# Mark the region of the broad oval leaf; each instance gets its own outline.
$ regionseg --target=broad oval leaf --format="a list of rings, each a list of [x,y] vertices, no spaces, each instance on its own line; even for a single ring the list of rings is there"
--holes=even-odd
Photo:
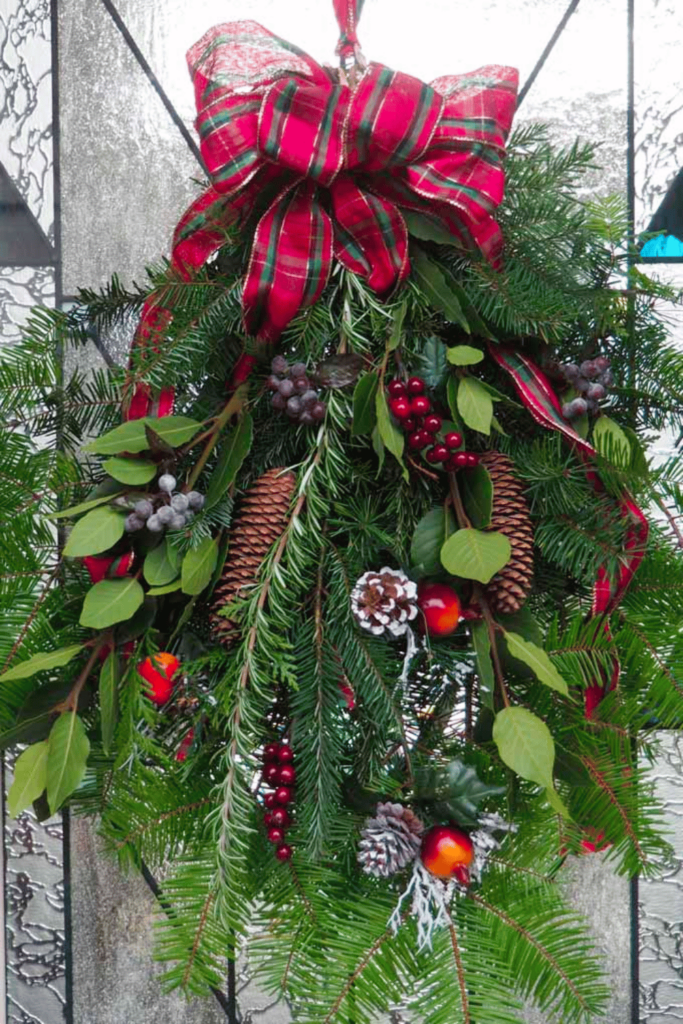
[[[42,671],[62,667],[70,662],[76,654],[83,649],[81,644],[77,644],[55,651],[38,653],[11,668],[0,677],[0,683],[11,680],[27,678]]]
[[[27,748],[18,758],[14,767],[14,779],[8,794],[8,808],[11,817],[16,817],[33,803],[45,790],[47,783],[47,773],[48,741],[42,741]]]
[[[387,351],[393,351],[400,346],[403,337],[403,324],[407,309],[407,305],[404,299],[395,310],[393,320],[393,325],[387,345]]]
[[[126,621],[132,617],[144,600],[144,590],[136,579],[125,578],[118,580],[103,580],[97,583],[87,592],[79,621],[81,625],[97,629],[103,629],[116,623]]]
[[[113,479],[129,485],[142,485],[151,481],[160,469],[156,463],[146,460],[129,459],[121,457],[112,457],[103,462],[103,468]]]
[[[214,539],[207,537],[202,541],[198,547],[187,552],[182,563],[182,589],[185,594],[194,595],[201,593],[211,580],[218,556],[218,545]]]
[[[619,468],[624,469],[629,467],[631,460],[631,445],[626,435],[619,424],[606,415],[601,415],[595,423],[593,430],[593,440],[598,453]]]
[[[531,712],[521,707],[506,707],[497,713],[493,728],[493,738],[501,758],[506,765],[523,778],[536,783],[545,789],[554,789],[553,780],[553,771],[555,755],[554,741],[546,724]]]
[[[64,556],[69,557],[79,557],[101,553],[113,547],[123,535],[125,527],[125,513],[107,507],[95,509],[87,514],[74,525],[64,548]]]
[[[423,575],[435,575],[441,570],[440,553],[445,541],[456,531],[455,519],[451,509],[442,506],[429,512],[418,521],[413,535],[411,547],[411,565],[413,569]]]
[[[145,420],[138,419],[129,421],[120,425],[84,446],[85,450],[104,455],[116,455],[122,452],[136,453],[145,450],[148,445],[145,429]]]
[[[484,352],[480,349],[467,345],[460,345],[447,348],[447,359],[452,365],[461,366],[474,365],[480,363],[484,358]]]
[[[516,633],[505,632],[505,640],[510,654],[524,663],[532,670],[539,681],[551,688],[567,696],[568,692],[567,684],[557,670],[544,650]]]
[[[449,538],[441,549],[441,562],[445,569],[452,575],[475,580],[481,583],[488,583],[509,561],[511,554],[510,540],[499,532],[485,532],[473,529],[463,529],[458,531]]]
[[[353,397],[353,418],[352,433],[355,437],[371,433],[375,426],[377,419],[375,399],[379,382],[378,373],[372,372],[361,376],[355,386]]]
[[[446,320],[459,324],[469,335],[470,327],[458,298],[454,290],[450,288],[439,266],[430,260],[423,251],[419,250],[411,258],[411,267],[414,275],[422,291],[430,305],[435,309],[442,313]]]
[[[182,581],[178,579],[172,582],[162,586],[151,587],[148,591],[148,596],[153,597],[161,596],[180,590],[182,585]]]
[[[203,424],[187,417],[181,416],[167,416],[159,418],[147,418],[145,422],[163,441],[175,448],[191,440],[202,429]]]
[[[113,743],[118,711],[119,658],[113,650],[106,659],[100,672],[99,683],[99,696],[102,738],[103,752],[108,756]]]
[[[401,213],[406,222],[409,233],[415,237],[422,240],[435,242],[440,244],[459,245],[460,241],[455,235],[450,232],[435,219],[431,219],[428,215],[417,213],[403,208]]]
[[[491,424],[493,413],[493,404],[491,395],[481,382],[472,377],[468,376],[460,381],[457,394],[457,409],[464,422],[467,426],[489,436],[491,429]]]
[[[214,507],[223,496],[235,479],[252,444],[253,436],[253,420],[250,414],[245,414],[237,425],[227,436],[222,447],[216,466],[210,479],[206,497],[206,509]]]
[[[491,641],[486,623],[482,621],[473,621],[468,624],[471,633],[475,655],[477,673],[479,681],[479,695],[481,703],[486,707],[493,708],[494,704],[494,696],[495,680],[492,662]]]
[[[480,464],[460,474],[459,478],[465,510],[472,525],[478,529],[485,529],[490,525],[493,507],[493,486],[490,475],[485,467]]]
[[[69,796],[76,790],[81,783],[85,774],[90,745],[82,720],[74,712],[68,711],[61,714],[52,728],[48,741],[47,770],[47,796],[51,813],[55,813]]]
[[[402,467],[404,476],[407,480],[408,475],[402,460],[404,448],[404,435],[394,423],[390,414],[384,390],[378,387],[375,398],[376,402],[377,424],[379,435],[384,445],[394,456]]]
[[[161,586],[169,583],[177,577],[179,563],[177,551],[169,543],[165,537],[160,544],[147,554],[144,562],[143,573],[146,580],[150,585]]]

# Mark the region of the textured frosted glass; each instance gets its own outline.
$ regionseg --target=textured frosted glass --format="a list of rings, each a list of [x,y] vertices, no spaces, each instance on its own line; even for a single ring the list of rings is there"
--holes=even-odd
[[[19,340],[22,326],[34,305],[38,304],[50,306],[54,305],[54,271],[50,268],[38,268],[0,267],[0,344],[10,344]]]

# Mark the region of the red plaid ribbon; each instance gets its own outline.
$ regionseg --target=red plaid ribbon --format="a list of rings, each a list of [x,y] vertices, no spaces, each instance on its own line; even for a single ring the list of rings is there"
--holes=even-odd
[[[596,454],[595,449],[576,432],[562,414],[560,402],[544,374],[529,358],[514,350],[491,344],[489,350],[493,358],[510,376],[522,401],[537,422],[548,428],[561,432],[581,454],[587,464],[592,463]],[[593,593],[592,616],[604,618],[618,607],[644,555],[649,529],[647,518],[627,493],[620,500],[620,512],[628,522],[624,552],[618,573],[612,577],[603,566],[599,571]],[[590,685],[585,692],[585,711],[587,718],[591,716],[607,691],[618,685],[619,665],[616,660],[610,679]],[[595,469],[590,467],[587,472],[589,480],[598,492],[604,488]]]

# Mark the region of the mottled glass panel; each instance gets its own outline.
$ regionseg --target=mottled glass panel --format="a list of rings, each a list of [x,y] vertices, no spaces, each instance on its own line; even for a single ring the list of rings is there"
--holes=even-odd
[[[19,341],[22,327],[32,307],[37,304],[54,306],[55,284],[54,270],[49,268],[0,267],[0,345]]]
[[[658,311],[664,318],[668,328],[670,343],[683,352],[683,305],[672,303],[659,302],[657,307]],[[650,266],[644,268],[650,275],[665,283],[674,287],[683,294],[683,268],[678,264],[673,264],[669,266],[663,265]],[[675,453],[675,443],[679,440],[681,431],[668,430],[663,432],[652,446],[650,452],[654,459],[656,464],[660,464]],[[683,835],[681,835],[681,847],[683,851]]]

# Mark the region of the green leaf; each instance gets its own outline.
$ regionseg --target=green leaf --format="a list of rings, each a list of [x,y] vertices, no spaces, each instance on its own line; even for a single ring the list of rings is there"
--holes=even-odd
[[[218,555],[218,545],[214,539],[207,537],[202,541],[198,547],[187,552],[182,564],[182,589],[185,594],[198,595],[210,583]]]
[[[447,349],[447,358],[449,363],[458,366],[464,366],[478,364],[484,359],[484,351],[467,345],[459,345]]]
[[[227,437],[224,443],[217,463],[209,482],[206,499],[206,509],[212,509],[223,496],[235,479],[252,444],[253,436],[253,420],[250,414],[246,413]]]
[[[69,557],[79,557],[101,553],[113,547],[124,534],[125,518],[125,513],[105,507],[95,509],[87,514],[74,525],[64,548],[64,556]]]
[[[451,509],[443,506],[430,511],[418,521],[413,536],[411,546],[411,566],[413,570],[421,575],[433,576],[441,570],[440,553],[445,541],[455,532],[456,526],[455,519]]]
[[[493,728],[493,738],[501,758],[506,765],[523,778],[536,783],[545,789],[554,789],[553,780],[553,772],[555,749],[553,738],[546,724],[531,712],[521,707],[507,707],[497,713]]]
[[[101,721],[102,743],[105,755],[109,754],[113,743],[118,711],[119,658],[113,650],[108,656],[101,668],[99,680],[99,697]]]
[[[137,453],[146,449],[148,445],[145,429],[145,420],[138,419],[129,421],[120,425],[84,446],[85,450],[104,455],[116,455],[122,452]]]
[[[450,375],[447,381],[447,400],[451,416],[458,432],[463,433],[464,426],[457,407],[457,397],[459,380],[456,376]]]
[[[148,591],[148,596],[153,597],[160,596],[180,590],[182,586],[182,581],[178,579],[172,582],[162,586],[151,587]]]
[[[599,454],[619,468],[624,469],[628,468],[631,462],[631,445],[626,435],[617,422],[602,414],[595,423],[593,430],[593,442]]]
[[[448,364],[446,354],[446,347],[444,343],[439,337],[432,335],[425,340],[415,359],[413,367],[415,373],[423,379],[428,389],[433,389],[438,387],[442,384],[448,373]]]
[[[68,796],[76,790],[81,783],[85,774],[90,745],[82,720],[74,712],[68,711],[61,714],[52,728],[48,741],[47,770],[47,795],[51,813],[56,813]]]
[[[439,266],[431,261],[423,251],[417,250],[411,257],[411,265],[414,276],[427,300],[432,307],[442,313],[447,321],[459,324],[466,332],[470,334],[470,327],[463,312],[462,307],[453,289],[448,284]]]
[[[103,580],[97,583],[87,592],[79,621],[81,625],[97,629],[103,629],[116,623],[126,621],[132,617],[144,600],[144,590],[136,579],[125,578],[118,580]]]
[[[478,776],[475,768],[455,758],[446,766],[435,769],[429,766],[418,769],[416,775],[416,795],[418,799],[427,801],[433,805],[434,813],[439,817],[451,817],[461,825],[473,827],[477,824],[482,804],[488,799],[495,796],[501,796],[506,792],[505,787],[485,783]]]
[[[152,480],[157,473],[159,468],[157,464],[152,461],[131,459],[120,457],[112,457],[103,462],[103,469],[115,480],[132,485],[142,485]]]
[[[495,678],[492,664],[490,636],[485,621],[471,621],[469,625],[472,638],[477,666],[477,672],[479,679],[479,694],[484,706],[492,708],[494,703]]]
[[[452,575],[475,580],[485,584],[510,560],[511,548],[508,538],[498,532],[484,532],[473,529],[462,529],[453,534],[441,549],[441,562],[445,569]]]
[[[46,518],[51,519],[58,519],[75,517],[96,507],[112,501],[113,498],[119,496],[125,492],[119,491],[113,494],[105,494],[63,510],[58,512],[49,514]]]
[[[567,819],[571,820],[571,816],[567,808],[554,788],[548,787],[545,790],[546,799],[553,809],[562,816]]]
[[[360,377],[354,389],[353,400],[353,416],[352,435],[359,436],[371,433],[377,421],[376,406],[376,395],[379,382],[378,373],[372,372]]]
[[[401,212],[405,220],[410,234],[421,240],[444,244],[461,246],[460,240],[445,228],[426,216],[403,208]]]
[[[403,335],[403,324],[405,317],[407,306],[405,300],[400,303],[395,312],[393,325],[387,346],[387,351],[394,351],[401,343]]]
[[[385,447],[379,432],[379,428],[376,424],[372,431],[371,437],[372,445],[378,459],[378,477],[383,468],[385,459]]]
[[[394,423],[389,412],[386,396],[383,389],[378,388],[375,395],[377,419],[377,425],[380,437],[385,447],[392,453],[403,469],[404,478],[408,480],[408,474],[403,463],[404,435]]]
[[[485,529],[490,525],[493,507],[493,486],[490,475],[485,467],[481,464],[460,474],[459,479],[463,501],[468,517],[475,528],[480,529]]]
[[[203,427],[202,423],[183,416],[167,416],[159,418],[147,418],[145,422],[161,439],[174,448],[184,444],[196,435]]]
[[[147,554],[143,568],[144,577],[150,585],[160,586],[169,583],[177,577],[179,564],[177,551],[169,543],[165,537],[160,544]]]
[[[18,758],[14,767],[14,779],[8,794],[8,807],[10,816],[14,818],[31,805],[45,790],[47,783],[47,773],[48,741],[42,741],[27,748]]]
[[[457,395],[457,408],[465,424],[469,427],[485,434],[490,434],[493,411],[493,405],[491,395],[481,382],[469,376],[460,380]]]
[[[83,648],[81,644],[77,644],[55,651],[38,653],[11,668],[0,677],[0,682],[27,678],[41,671],[62,667],[70,662],[76,654],[80,652]]]
[[[545,685],[567,696],[568,686],[551,661],[547,653],[541,648],[517,634],[510,632],[505,632],[505,640],[510,654],[531,668],[537,679]]]

